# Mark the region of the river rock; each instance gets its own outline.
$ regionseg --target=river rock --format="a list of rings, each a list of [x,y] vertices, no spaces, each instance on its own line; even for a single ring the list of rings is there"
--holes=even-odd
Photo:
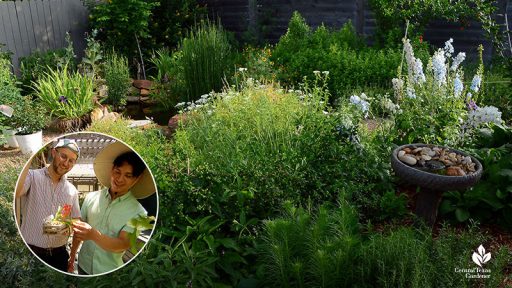
[[[466,174],[462,168],[457,166],[451,166],[446,169],[446,175],[449,176],[465,176]]]
[[[405,163],[411,166],[416,164],[417,162],[417,160],[413,157],[408,155],[404,155],[401,157],[399,157],[400,160]]]
[[[403,157],[406,153],[406,151],[402,150],[398,152],[398,157]]]

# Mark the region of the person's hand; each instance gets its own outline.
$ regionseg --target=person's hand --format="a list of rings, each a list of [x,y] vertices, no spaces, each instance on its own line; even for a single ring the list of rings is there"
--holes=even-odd
[[[70,256],[70,257],[68,261],[67,271],[70,273],[74,273],[74,268],[75,256],[74,255]]]
[[[95,240],[94,239],[98,231],[88,224],[88,223],[80,221],[76,221],[73,223],[73,227],[74,237],[81,241],[91,240]]]

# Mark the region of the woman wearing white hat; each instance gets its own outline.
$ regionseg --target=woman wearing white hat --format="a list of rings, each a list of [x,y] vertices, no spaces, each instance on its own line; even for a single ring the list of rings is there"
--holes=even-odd
[[[97,156],[94,162],[94,170],[99,182],[108,188],[95,192],[89,193],[82,204],[81,212],[82,218],[73,224],[74,236],[70,259],[68,265],[68,271],[73,273],[74,258],[80,242],[84,241],[78,256],[78,269],[80,274],[97,274],[109,272],[123,265],[122,257],[125,251],[130,248],[129,233],[133,232],[133,228],[127,225],[128,221],[138,216],[148,214],[136,199],[144,198],[156,192],[156,188],[152,178],[144,163],[135,152],[125,145],[119,142],[115,142],[102,150]]]

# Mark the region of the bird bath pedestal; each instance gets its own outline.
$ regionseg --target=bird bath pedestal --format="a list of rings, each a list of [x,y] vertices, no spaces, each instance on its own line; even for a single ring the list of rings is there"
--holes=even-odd
[[[432,228],[436,221],[438,208],[443,192],[451,190],[463,190],[473,186],[478,182],[482,174],[483,169],[481,164],[478,160],[464,152],[458,150],[440,146],[421,144],[407,144],[394,149],[391,156],[391,163],[396,175],[405,182],[419,187],[419,192],[416,198],[415,213],[418,217],[422,219]],[[464,156],[470,156],[472,163],[475,163],[474,167],[475,171],[469,174],[462,176],[450,176],[433,173],[414,165],[411,166],[399,160],[398,152],[406,148],[414,149],[422,147],[447,149],[451,152]]]

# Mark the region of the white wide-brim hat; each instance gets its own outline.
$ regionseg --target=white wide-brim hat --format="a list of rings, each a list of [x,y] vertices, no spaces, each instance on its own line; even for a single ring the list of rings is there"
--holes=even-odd
[[[103,148],[97,155],[94,161],[93,167],[97,178],[103,186],[110,187],[110,178],[114,160],[120,155],[126,152],[134,152],[130,147],[118,141],[117,141]],[[146,198],[156,192],[156,186],[153,180],[153,178],[146,164],[146,166],[139,180],[130,190],[135,198],[140,199]]]

